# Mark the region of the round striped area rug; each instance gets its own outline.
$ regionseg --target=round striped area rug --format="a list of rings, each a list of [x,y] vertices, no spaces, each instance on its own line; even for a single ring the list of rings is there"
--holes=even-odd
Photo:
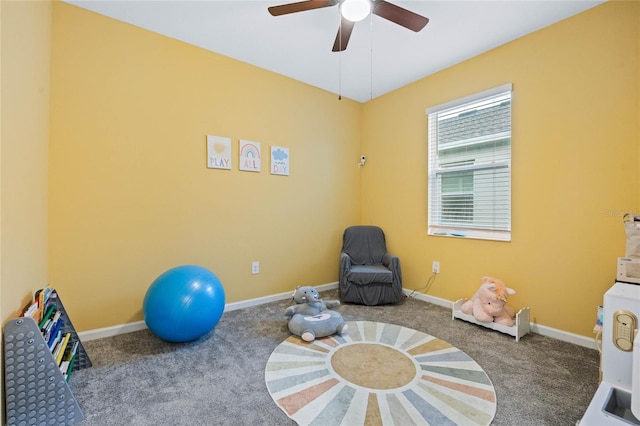
[[[341,336],[334,336],[318,339],[309,344],[297,336],[291,336],[275,348],[266,365],[265,380],[269,393],[280,408],[299,425],[396,425],[425,424],[448,425],[489,425],[494,418],[496,409],[496,394],[490,379],[481,367],[468,355],[444,341],[415,330],[392,324],[359,321],[348,323],[348,332]]]

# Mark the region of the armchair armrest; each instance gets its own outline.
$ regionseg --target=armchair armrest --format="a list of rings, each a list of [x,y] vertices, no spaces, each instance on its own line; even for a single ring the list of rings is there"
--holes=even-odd
[[[388,268],[393,271],[399,268],[399,258],[396,256],[389,253],[385,253],[383,256],[382,260],[382,264]]]
[[[392,271],[394,278],[394,282],[402,283],[402,274],[400,262],[400,258],[396,256],[389,253],[385,253],[382,260],[383,264]]]
[[[346,269],[348,270],[351,266],[351,260],[350,256],[346,253],[342,252],[340,256],[340,269]]]

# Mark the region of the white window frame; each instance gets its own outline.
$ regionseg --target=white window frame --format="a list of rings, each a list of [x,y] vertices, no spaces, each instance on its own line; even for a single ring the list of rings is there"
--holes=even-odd
[[[441,164],[443,160],[438,158],[439,153],[437,135],[438,114],[456,113],[456,109],[507,93],[512,101],[512,85],[511,83],[446,103],[427,108],[426,112],[429,124],[428,141],[429,164],[428,169],[428,235],[470,238],[503,241],[511,241],[511,121],[509,125],[509,131],[497,132],[490,136],[490,140],[501,141],[503,145],[508,145],[508,159],[505,147],[493,149],[502,149],[501,155],[495,161],[472,164],[463,160],[459,163]],[[470,185],[461,181],[459,186],[467,188],[458,192],[452,192],[450,200],[454,204],[457,198],[462,205],[459,211],[447,214],[443,206],[444,186],[442,180],[449,173],[473,173],[483,171],[494,176],[499,175],[502,183],[501,197],[499,202],[494,201],[491,212],[498,209],[499,213],[495,215],[497,226],[492,226],[484,221],[482,225],[473,224],[473,207],[471,213],[465,212],[466,203],[481,191],[475,192],[475,188],[469,189]],[[447,149],[456,148],[467,148],[486,141],[485,137],[471,138],[459,144],[448,142]],[[447,222],[447,217],[455,217],[456,213],[459,219]],[[470,214],[472,218],[469,224],[464,224]]]

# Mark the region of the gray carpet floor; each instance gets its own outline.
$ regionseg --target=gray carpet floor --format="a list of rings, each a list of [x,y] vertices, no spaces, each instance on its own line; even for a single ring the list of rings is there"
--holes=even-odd
[[[194,342],[178,344],[161,341],[147,330],[101,339],[82,342],[94,367],[74,372],[69,384],[85,416],[84,425],[294,425],[269,396],[264,380],[264,369],[270,355],[277,345],[290,336],[283,313],[290,301],[284,300],[225,313],[215,328],[204,337]],[[485,371],[493,382],[497,395],[497,412],[492,424],[497,426],[528,425],[574,425],[581,418],[598,386],[598,370],[599,356],[597,351],[536,334],[528,334],[516,343],[513,337],[458,320],[452,321],[450,309],[408,297],[401,304],[373,307],[345,304],[336,309],[348,321],[371,321],[391,323],[421,331],[446,341],[470,355]],[[338,299],[337,289],[321,293],[324,299]]]

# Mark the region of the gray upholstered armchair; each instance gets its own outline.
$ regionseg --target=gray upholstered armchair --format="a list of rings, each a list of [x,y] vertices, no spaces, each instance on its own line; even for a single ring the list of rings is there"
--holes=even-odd
[[[343,302],[348,302],[367,305],[376,305],[396,303],[402,299],[402,278],[399,258],[387,253],[384,231],[377,226],[351,226],[344,231],[342,252],[340,257],[339,284],[340,297]]]

